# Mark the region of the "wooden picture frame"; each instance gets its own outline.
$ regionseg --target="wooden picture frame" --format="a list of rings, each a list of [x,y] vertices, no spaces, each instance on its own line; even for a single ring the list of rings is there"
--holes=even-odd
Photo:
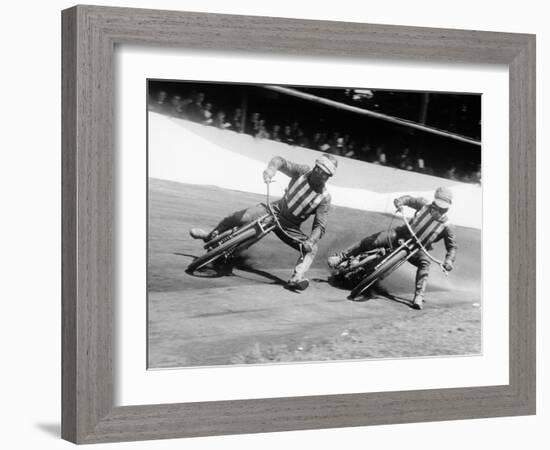
[[[62,438],[77,443],[88,443],[359,426],[367,425],[535,414],[535,39],[534,35],[381,25],[87,6],[76,6],[62,12],[62,152],[62,236]],[[282,55],[308,55],[357,58],[374,57],[441,62],[457,62],[508,65],[510,88],[510,143],[509,228],[510,232],[509,327],[509,385],[396,392],[369,393],[113,407],[113,313],[114,309],[113,218],[114,214],[113,55],[116,44],[140,44],[197,49],[253,51]]]

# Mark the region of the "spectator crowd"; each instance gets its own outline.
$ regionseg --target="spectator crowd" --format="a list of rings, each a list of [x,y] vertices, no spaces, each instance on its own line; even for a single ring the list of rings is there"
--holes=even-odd
[[[417,146],[412,145],[405,139],[385,139],[373,137],[366,131],[361,133],[346,131],[315,129],[302,126],[299,120],[281,120],[280,114],[274,114],[272,110],[262,111],[254,110],[247,113],[243,107],[228,108],[226,103],[219,106],[205,96],[204,92],[194,91],[188,95],[170,94],[164,89],[150,91],[149,104],[150,110],[225,130],[247,134],[259,139],[265,139],[301,147],[381,165],[438,176],[459,181],[481,184],[481,167],[479,163],[462,160],[455,161],[451,159],[442,164],[431,164],[429,157]]]

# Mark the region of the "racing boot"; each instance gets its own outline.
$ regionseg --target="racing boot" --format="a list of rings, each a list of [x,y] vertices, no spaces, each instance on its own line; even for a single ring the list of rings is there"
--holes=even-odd
[[[286,287],[287,289],[296,290],[302,291],[308,288],[310,282],[305,278],[305,274],[309,269],[313,261],[318,250],[316,243],[312,248],[310,252],[300,256],[297,261],[293,274],[291,278],[287,283]]]
[[[413,300],[412,307],[414,309],[418,310],[422,310],[424,300],[422,295],[416,294]]]
[[[288,289],[296,291],[302,291],[306,290],[309,286],[309,280],[307,279],[301,279],[297,276],[293,276],[287,283],[285,287]]]
[[[190,236],[194,239],[199,239],[204,241],[208,240],[209,236],[209,233],[202,229],[198,228],[192,228],[189,232]]]

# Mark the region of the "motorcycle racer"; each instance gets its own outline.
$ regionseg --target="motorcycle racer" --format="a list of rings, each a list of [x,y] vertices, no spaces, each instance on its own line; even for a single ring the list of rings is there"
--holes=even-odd
[[[301,252],[294,269],[293,274],[287,284],[288,289],[305,290],[309,285],[309,281],[304,276],[312,264],[318,249],[318,242],[324,234],[331,202],[331,197],[326,187],[326,181],[335,174],[338,162],[332,155],[324,154],[316,160],[313,169],[306,165],[297,164],[278,156],[272,158],[263,174],[264,183],[270,183],[276,172],[280,171],[291,178],[283,197],[271,204],[283,231],[277,228],[273,231],[286,244]],[[223,219],[209,233],[196,227],[190,230],[191,237],[207,242],[227,230],[247,224],[254,221],[268,212],[267,206],[261,203],[255,206],[232,213]],[[302,223],[310,217],[314,216],[311,233],[307,235],[300,228]]]
[[[454,228],[448,222],[447,213],[452,203],[453,198],[452,193],[448,188],[440,187],[434,192],[434,200],[431,202],[424,198],[405,195],[394,200],[395,207],[401,212],[403,207],[407,206],[416,210],[410,225],[424,247],[429,251],[435,242],[443,240],[445,245],[446,251],[443,267],[446,271],[452,271],[457,251],[456,234]],[[380,247],[392,247],[398,245],[399,241],[410,238],[410,232],[404,225],[396,228],[376,233],[365,238],[347,249],[328,258],[329,267],[334,268],[346,258]],[[408,260],[417,267],[413,308],[422,310],[431,261],[423,251],[419,251]]]

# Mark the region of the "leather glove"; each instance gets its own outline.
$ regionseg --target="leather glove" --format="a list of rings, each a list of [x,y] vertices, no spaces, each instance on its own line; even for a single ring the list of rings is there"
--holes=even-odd
[[[394,206],[395,206],[397,210],[401,212],[403,208],[403,206],[402,202],[398,199],[394,199]]]
[[[275,170],[269,168],[263,171],[263,178],[265,184],[270,183],[275,174]]]
[[[314,245],[311,241],[307,240],[302,243],[302,247],[305,253],[310,253],[313,251]]]
[[[443,264],[443,268],[448,272],[452,271],[453,269],[453,263],[451,261],[447,260],[445,260]]]

